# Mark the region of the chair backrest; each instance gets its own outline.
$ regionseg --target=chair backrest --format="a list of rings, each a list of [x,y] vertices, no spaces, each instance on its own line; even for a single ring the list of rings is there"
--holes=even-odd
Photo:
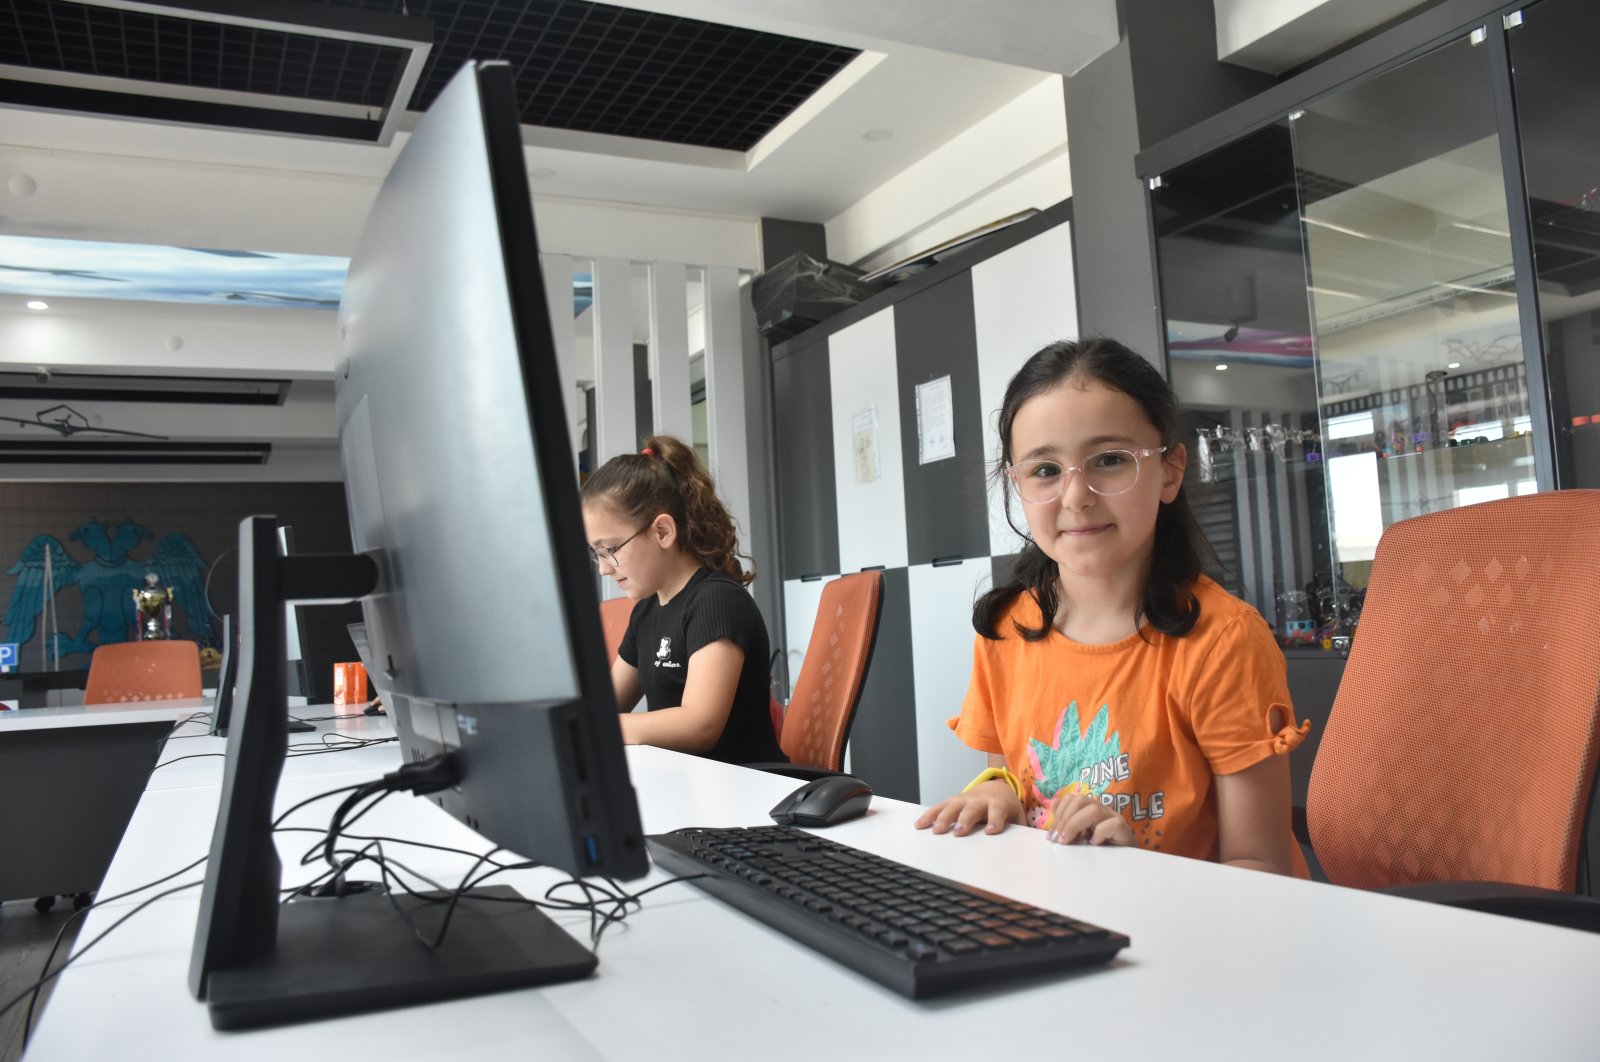
[[[1596,761],[1600,666],[1594,632],[1600,628],[1600,491],[1570,490],[1518,497],[1418,517],[1391,525],[1379,543],[1350,657],[1314,763],[1306,807],[1312,845],[1331,882],[1361,887],[1472,879],[1574,891]]]
[[[630,598],[622,597],[601,601],[600,609],[608,668],[615,659],[627,628],[635,602]]]
[[[873,651],[881,612],[882,574],[875,571],[844,576],[827,584],[822,591],[817,615],[800,672],[794,684],[782,724],[780,744],[790,763],[835,771],[842,769],[843,753]]]
[[[114,643],[100,646],[92,653],[85,691],[85,704],[95,704],[191,698],[202,696],[201,672],[198,646],[193,641],[161,640]]]

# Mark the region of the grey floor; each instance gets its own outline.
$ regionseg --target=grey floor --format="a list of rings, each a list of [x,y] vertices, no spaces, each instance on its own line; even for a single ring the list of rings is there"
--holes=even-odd
[[[50,912],[40,913],[35,910],[31,901],[19,900],[0,903],[0,1006],[38,979],[56,935],[74,912],[70,899],[60,899]],[[15,1062],[22,1054],[22,1022],[28,1004],[24,1003],[0,1016],[0,1062]],[[80,917],[69,926],[55,964],[68,952],[84,919]],[[47,1004],[51,985],[46,985],[41,995],[41,1004]],[[33,1024],[37,1027],[40,1013],[36,1011]]]

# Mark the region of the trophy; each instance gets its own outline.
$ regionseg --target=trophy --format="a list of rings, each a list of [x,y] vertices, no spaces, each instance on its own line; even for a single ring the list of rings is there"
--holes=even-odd
[[[174,595],[172,588],[162,586],[158,575],[153,572],[146,572],[143,587],[133,588],[132,592],[139,625],[139,640],[165,640],[171,638],[172,606]]]

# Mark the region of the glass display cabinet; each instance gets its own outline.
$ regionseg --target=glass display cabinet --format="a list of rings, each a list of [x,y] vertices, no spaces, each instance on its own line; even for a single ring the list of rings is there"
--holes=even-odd
[[[1149,181],[1170,377],[1191,416],[1188,491],[1215,551],[1211,574],[1260,609],[1286,647],[1335,648],[1355,630],[1378,539],[1391,523],[1431,512],[1563,486],[1600,486],[1600,142],[1589,119],[1600,100],[1600,75],[1580,45],[1600,32],[1600,10],[1576,0],[1545,0],[1512,17],[1467,27],[1394,65],[1326,91],[1277,119]]]

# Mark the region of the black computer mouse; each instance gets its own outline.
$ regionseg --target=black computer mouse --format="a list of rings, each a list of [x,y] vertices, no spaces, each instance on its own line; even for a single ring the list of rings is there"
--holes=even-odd
[[[871,801],[872,791],[866,783],[849,775],[831,775],[811,781],[784,798],[770,813],[774,821],[780,824],[807,827],[821,827],[834,825],[865,815]]]

